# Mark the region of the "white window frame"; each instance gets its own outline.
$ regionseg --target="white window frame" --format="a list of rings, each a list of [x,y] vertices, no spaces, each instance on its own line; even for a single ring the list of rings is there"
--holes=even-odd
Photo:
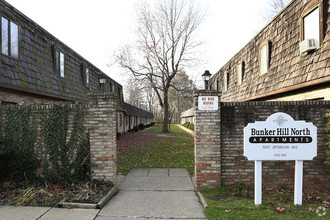
[[[57,73],[60,77],[64,78],[65,76],[65,57],[64,53],[63,53],[59,50],[55,48],[55,54],[54,52],[55,62],[55,69],[56,75]]]
[[[86,82],[86,86],[89,86],[90,78],[89,80],[90,74],[89,72],[90,72],[88,67],[86,67],[85,72]]]
[[[317,6],[311,9],[307,14],[302,17],[303,29],[303,39],[301,40],[311,39],[315,39],[316,41],[316,47],[318,48],[320,45],[320,35],[321,31],[320,26],[320,8],[318,4]]]
[[[263,43],[259,50],[259,69],[260,75],[263,75],[267,73],[269,69],[269,42]]]
[[[236,68],[237,72],[237,84],[240,85],[242,84],[243,80],[243,62],[242,62],[238,64],[237,65],[237,70]]]
[[[60,75],[63,79],[65,75],[65,57],[63,53],[61,51],[60,53]]]
[[[230,73],[227,72],[225,73],[224,74],[223,80],[224,86],[224,90],[223,88],[224,92],[226,92],[228,91],[228,74]]]

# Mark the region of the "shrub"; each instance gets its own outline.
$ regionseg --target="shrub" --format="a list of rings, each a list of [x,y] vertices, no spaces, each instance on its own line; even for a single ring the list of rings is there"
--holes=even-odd
[[[36,170],[40,164],[36,147],[37,137],[37,128],[31,114],[31,107],[11,106],[1,106],[0,111],[0,179],[3,180],[10,178],[21,180],[25,178],[33,178],[36,174]]]
[[[73,116],[72,125],[69,126],[69,112],[70,108],[66,105],[52,105],[50,110],[41,108],[38,112],[36,109],[33,115],[31,106],[0,106],[0,180],[13,179],[22,180],[28,178],[33,179],[39,177],[37,173],[37,169],[42,170],[41,177],[49,183],[69,183],[90,180],[90,152],[89,135],[84,126],[84,116],[80,105],[76,104],[72,110]]]
[[[185,122],[183,125],[184,127],[189,128],[190,122]]]
[[[139,130],[140,129],[141,130],[145,129],[145,125],[141,123],[138,125]]]
[[[136,132],[140,129],[139,128],[138,126],[134,126],[132,130],[135,132]]]
[[[189,129],[194,131],[194,123],[190,123],[188,129],[189,127]]]
[[[43,161],[44,179],[52,183],[69,182],[85,181],[90,179],[90,151],[89,136],[84,127],[84,118],[82,110],[80,106],[76,105],[74,109],[74,113],[71,133],[70,138],[68,138],[69,130],[69,110],[68,105],[61,105],[55,104],[48,112],[42,111],[40,112],[42,116],[41,130],[42,142],[41,142],[43,153]]]

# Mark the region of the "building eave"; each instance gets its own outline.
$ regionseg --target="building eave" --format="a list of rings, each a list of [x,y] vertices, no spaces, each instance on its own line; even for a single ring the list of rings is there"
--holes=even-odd
[[[253,101],[258,99],[265,98],[270,96],[277,95],[283,93],[290,92],[295,90],[300,89],[307,87],[330,82],[330,76],[328,76],[326,77],[314,80],[299,84],[288,87],[287,87],[274,91],[259,95],[255,96],[240,100],[240,102]]]

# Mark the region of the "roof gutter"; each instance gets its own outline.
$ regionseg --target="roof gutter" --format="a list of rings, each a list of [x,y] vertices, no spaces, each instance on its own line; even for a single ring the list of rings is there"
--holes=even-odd
[[[325,83],[330,82],[330,76],[327,76],[327,77],[303,83],[289,87],[284,88],[274,91],[260,95],[244,99],[240,100],[240,102],[252,101],[258,99],[270,96],[275,95],[282,93],[288,92],[303,88],[310,86],[312,86]]]
[[[47,97],[57,99],[64,101],[81,102],[86,102],[86,100],[70,98],[56,95],[47,93],[24,88],[12,86],[0,83],[0,88],[10,89],[11,90],[27,93],[35,95]]]

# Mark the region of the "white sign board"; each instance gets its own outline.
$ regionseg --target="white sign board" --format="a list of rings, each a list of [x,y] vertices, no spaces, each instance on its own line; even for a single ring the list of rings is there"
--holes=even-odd
[[[303,121],[295,121],[290,115],[280,112],[270,115],[266,121],[257,121],[254,123],[249,123],[244,129],[244,155],[250,160],[312,160],[317,154],[317,128],[311,123]]]
[[[198,110],[218,110],[218,96],[199,96],[198,99]]]

